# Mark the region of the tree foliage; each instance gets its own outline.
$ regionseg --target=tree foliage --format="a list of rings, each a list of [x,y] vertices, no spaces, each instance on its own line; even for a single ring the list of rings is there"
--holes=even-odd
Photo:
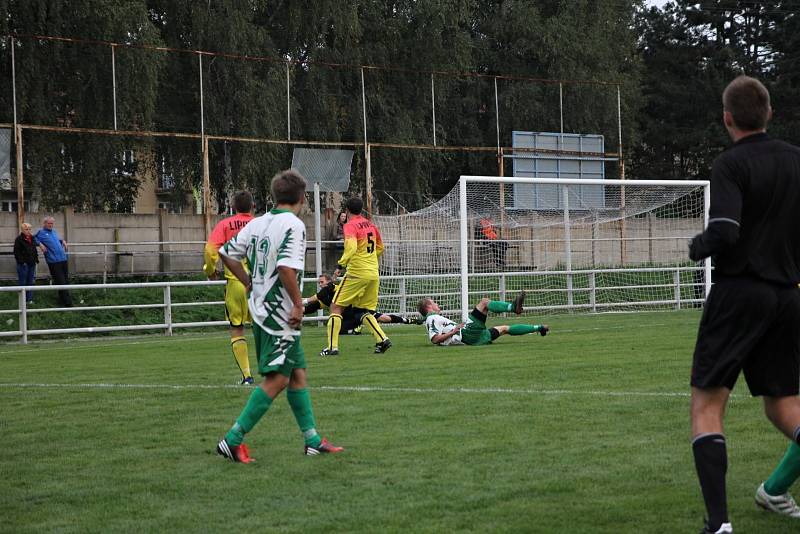
[[[715,9],[695,9],[694,3],[682,0],[662,10],[644,10],[641,1],[569,0],[370,0],[339,1],[239,0],[0,0],[0,28],[5,32],[51,35],[269,58],[254,62],[220,55],[202,55],[204,130],[206,134],[277,139],[300,139],[362,143],[365,136],[372,142],[433,145],[434,125],[430,99],[436,102],[436,143],[440,146],[508,146],[513,130],[560,131],[559,98],[564,98],[564,131],[605,134],[608,151],[619,147],[616,85],[536,83],[515,78],[620,81],[624,148],[635,155],[634,178],[684,177],[701,173],[724,138],[714,119],[719,90],[737,69],[759,66],[761,73],[772,77],[777,95],[797,82],[776,73],[795,62],[796,33],[781,26],[773,13],[787,2],[771,1],[762,11],[732,0],[713,2]],[[201,141],[147,136],[127,138],[25,132],[26,176],[40,188],[45,207],[73,204],[77,209],[131,211],[136,197],[146,167],[154,168],[178,201],[201,186]],[[20,120],[24,123],[105,128],[114,127],[109,46],[22,39],[16,41]],[[116,47],[117,121],[120,129],[200,133],[200,60],[197,54]],[[378,148],[372,150],[373,185],[411,209],[450,189],[460,174],[498,173],[496,154]],[[269,177],[290,162],[291,146],[210,140],[209,145],[210,179],[221,210],[230,191],[244,186],[253,189],[262,207]],[[364,151],[356,150],[352,188],[364,189]],[[286,115],[286,71],[290,81],[291,118]],[[10,94],[0,89],[2,113],[10,109]],[[130,165],[124,153],[149,154]],[[361,100],[362,72],[368,91],[364,109]],[[8,69],[8,39],[0,47]],[[361,65],[388,66],[389,70],[352,68]],[[722,5],[739,8],[732,18]],[[617,165],[609,165],[609,176],[615,176]]]
[[[770,130],[796,144],[800,139],[797,127],[800,120],[800,103],[795,96],[800,79],[795,72],[798,56],[798,17],[800,2],[780,0],[754,1],[746,0],[722,0],[698,2],[678,0],[669,3],[662,9],[642,10],[637,18],[637,32],[640,36],[639,51],[645,66],[642,87],[643,106],[639,123],[640,137],[633,154],[634,175],[639,178],[668,179],[709,178],[712,161],[729,142],[722,121],[721,94],[727,83],[740,73],[760,78],[770,88],[775,114]]]

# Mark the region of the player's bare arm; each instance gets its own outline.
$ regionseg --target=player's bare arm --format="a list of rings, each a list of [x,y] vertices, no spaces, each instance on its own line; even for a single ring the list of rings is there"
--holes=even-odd
[[[278,266],[278,275],[293,304],[292,311],[288,321],[291,328],[300,328],[303,316],[303,308],[302,298],[299,286],[297,282],[297,272],[295,269],[283,266]]]
[[[450,332],[441,334],[434,335],[431,339],[432,343],[437,344],[444,342],[459,333],[465,325],[463,322],[455,326]]]

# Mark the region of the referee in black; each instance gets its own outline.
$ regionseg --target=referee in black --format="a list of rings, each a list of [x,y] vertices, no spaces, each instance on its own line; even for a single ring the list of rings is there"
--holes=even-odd
[[[710,256],[714,261],[714,283],[705,305],[695,346],[691,375],[691,425],[693,454],[708,517],[703,532],[733,533],[728,515],[725,482],[727,467],[726,440],[723,431],[723,417],[727,400],[742,370],[752,396],[762,396],[766,415],[773,425],[791,440],[800,443],[800,398],[798,392],[800,377],[800,261],[800,148],[768,137],[765,126],[772,115],[768,90],[757,79],[739,75],[723,92],[723,122],[734,144],[713,161],[710,214],[707,229],[691,241],[689,255],[695,262]]]

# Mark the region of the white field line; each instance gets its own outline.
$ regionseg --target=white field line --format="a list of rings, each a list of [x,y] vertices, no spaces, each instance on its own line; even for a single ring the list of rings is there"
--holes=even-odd
[[[321,391],[364,393],[397,393],[420,394],[499,394],[541,396],[550,395],[612,397],[650,397],[683,398],[689,397],[689,392],[609,391],[591,390],[542,389],[528,388],[517,389],[511,388],[469,388],[461,387],[439,388],[385,387],[377,386],[316,386],[309,389]],[[83,383],[69,384],[47,383],[0,383],[0,389],[50,388],[59,389],[124,389],[205,390],[250,389],[239,385],[187,384],[135,384],[113,383]]]
[[[153,334],[134,340],[128,337],[116,342],[80,339],[62,340],[46,340],[36,341],[34,346],[18,345],[20,349],[14,349],[0,350],[0,355],[7,354],[14,354],[37,353],[44,349],[51,349],[50,344],[64,343],[65,345],[56,349],[60,351],[71,350],[84,350],[98,348],[111,348],[135,345],[160,344],[172,341],[178,342],[228,338],[228,334],[218,333],[209,333],[195,336],[158,336]],[[618,330],[667,327],[674,326],[669,323],[651,323],[638,325],[612,325],[597,327],[551,330],[548,336],[571,333],[593,332],[607,330]]]

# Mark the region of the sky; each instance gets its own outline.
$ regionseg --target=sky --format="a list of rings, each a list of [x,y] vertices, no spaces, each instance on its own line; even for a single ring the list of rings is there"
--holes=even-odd
[[[669,0],[646,0],[646,5],[649,6],[661,7]]]

